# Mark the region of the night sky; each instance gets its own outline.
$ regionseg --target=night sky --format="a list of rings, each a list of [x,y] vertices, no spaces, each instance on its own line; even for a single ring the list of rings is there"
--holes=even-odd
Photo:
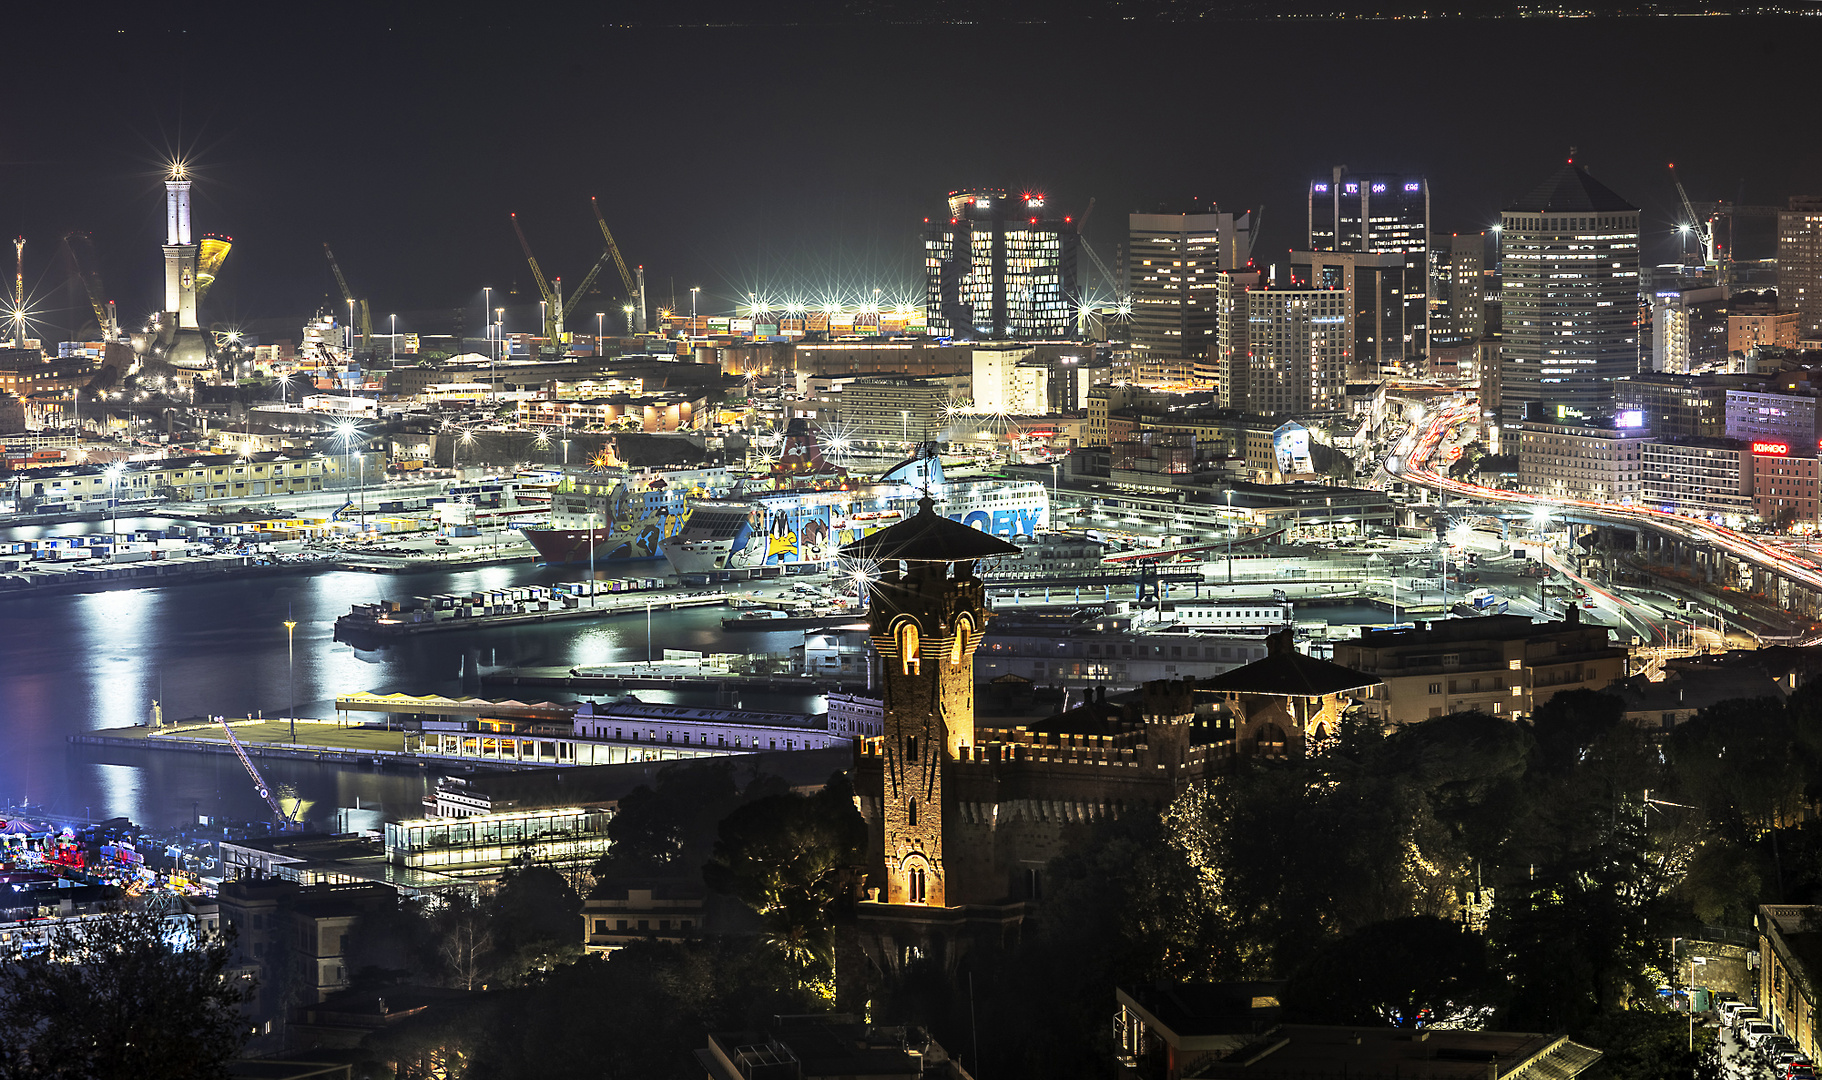
[[[1428,175],[1438,230],[1480,230],[1576,148],[1597,177],[1646,209],[1648,258],[1671,259],[1675,195],[1664,166],[1675,160],[1694,196],[1779,204],[1791,193],[1822,193],[1822,146],[1812,136],[1810,58],[1822,18],[1367,22],[1078,19],[969,25],[891,23],[851,7],[825,22],[782,25],[757,5],[742,26],[671,26],[649,8],[470,13],[447,7],[322,14],[239,5],[220,17],[147,8],[123,17],[57,16],[12,46],[12,119],[0,126],[0,228],[28,236],[27,289],[43,298],[48,339],[65,337],[59,238],[74,228],[93,233],[107,290],[131,324],[161,301],[162,162],[181,149],[195,173],[195,229],[232,235],[236,245],[210,303],[214,320],[286,325],[337,295],[320,247],[327,240],[380,328],[395,310],[402,330],[448,330],[451,310],[468,304],[472,330],[484,284],[532,308],[508,328],[531,330],[537,296],[507,218],[516,209],[546,272],[577,283],[602,250],[587,199],[597,195],[629,261],[645,263],[654,307],[701,284],[703,311],[726,311],[749,290],[788,297],[895,295],[918,287],[918,229],[951,189],[972,184],[1041,189],[1067,213],[1097,202],[1087,235],[1110,263],[1128,212],[1198,197],[1235,209],[1264,205],[1262,249],[1277,254],[1302,240],[1304,183],[1334,164]],[[621,304],[611,268],[608,296],[583,301],[584,325]]]

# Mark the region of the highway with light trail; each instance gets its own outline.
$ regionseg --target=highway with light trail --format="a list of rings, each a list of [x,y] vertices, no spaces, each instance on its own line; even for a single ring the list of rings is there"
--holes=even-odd
[[[1814,560],[1780,550],[1765,542],[1701,520],[1644,507],[1519,493],[1453,479],[1428,466],[1446,433],[1476,418],[1478,410],[1472,398],[1437,408],[1433,414],[1404,436],[1386,467],[1397,478],[1437,492],[1494,503],[1565,509],[1611,524],[1651,529],[1692,544],[1723,550],[1751,564],[1822,593],[1822,567]],[[1622,611],[1631,602],[1581,581],[1585,588]],[[1822,643],[1822,635],[1810,635],[1797,644]]]

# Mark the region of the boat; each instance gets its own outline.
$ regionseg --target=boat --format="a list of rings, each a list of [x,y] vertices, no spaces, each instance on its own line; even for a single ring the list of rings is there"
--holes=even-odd
[[[544,564],[602,566],[630,561],[662,558],[659,542],[678,531],[688,514],[688,499],[727,492],[735,483],[725,467],[643,471],[618,467],[566,473],[551,489],[549,518],[545,524],[521,526],[520,531]]]
[[[990,476],[964,480],[946,480],[935,442],[918,446],[912,456],[870,482],[845,478],[838,484],[813,484],[737,497],[691,499],[684,524],[660,541],[659,548],[679,575],[695,576],[723,572],[755,573],[764,568],[813,570],[830,567],[842,546],[916,513],[916,502],[927,493],[937,501],[939,514],[1002,538],[1034,537],[1048,525],[1049,495],[1043,483]]]
[[[827,611],[804,615],[773,611],[748,613],[742,615],[725,617],[721,620],[723,629],[729,631],[780,631],[825,629],[848,626],[863,627],[868,624],[865,611]]]

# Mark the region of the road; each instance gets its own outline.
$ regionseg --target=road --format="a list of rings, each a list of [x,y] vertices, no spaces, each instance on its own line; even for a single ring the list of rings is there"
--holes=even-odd
[[[1394,454],[1395,476],[1420,487],[1478,501],[1546,508],[1569,509],[1613,524],[1654,530],[1695,545],[1723,550],[1751,564],[1822,592],[1822,564],[1752,537],[1707,522],[1644,507],[1523,494],[1453,479],[1429,466],[1446,433],[1475,419],[1478,410],[1471,399],[1438,408],[1421,426],[1406,434]],[[1595,594],[1619,611],[1639,606],[1604,590]],[[1822,635],[1813,635],[1794,643],[1804,645],[1822,643]]]

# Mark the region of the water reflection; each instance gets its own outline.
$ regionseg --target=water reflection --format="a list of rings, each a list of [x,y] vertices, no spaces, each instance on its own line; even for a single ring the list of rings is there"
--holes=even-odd
[[[475,693],[510,697],[511,688],[483,686],[481,676],[519,666],[569,667],[646,658],[644,611],[589,620],[418,636],[377,650],[360,651],[333,640],[334,620],[358,602],[576,579],[575,570],[521,565],[425,574],[383,575],[337,572],[71,596],[0,600],[0,732],[8,742],[0,761],[0,800],[30,799],[70,813],[125,814],[154,825],[188,821],[193,813],[258,821],[270,816],[234,757],[147,751],[99,752],[66,744],[72,732],[144,723],[154,698],[162,703],[167,721],[213,714],[284,715],[291,695],[284,620],[295,618],[295,691],[299,716],[333,717],[335,695],[352,692]],[[261,763],[273,783],[291,782],[321,817],[357,798],[384,806],[388,814],[416,815],[431,776],[270,761]],[[784,651],[802,642],[802,633],[724,634],[719,609],[693,609],[652,615],[652,650]],[[644,700],[819,711],[822,703],[807,695],[721,694],[705,691],[639,691]]]

